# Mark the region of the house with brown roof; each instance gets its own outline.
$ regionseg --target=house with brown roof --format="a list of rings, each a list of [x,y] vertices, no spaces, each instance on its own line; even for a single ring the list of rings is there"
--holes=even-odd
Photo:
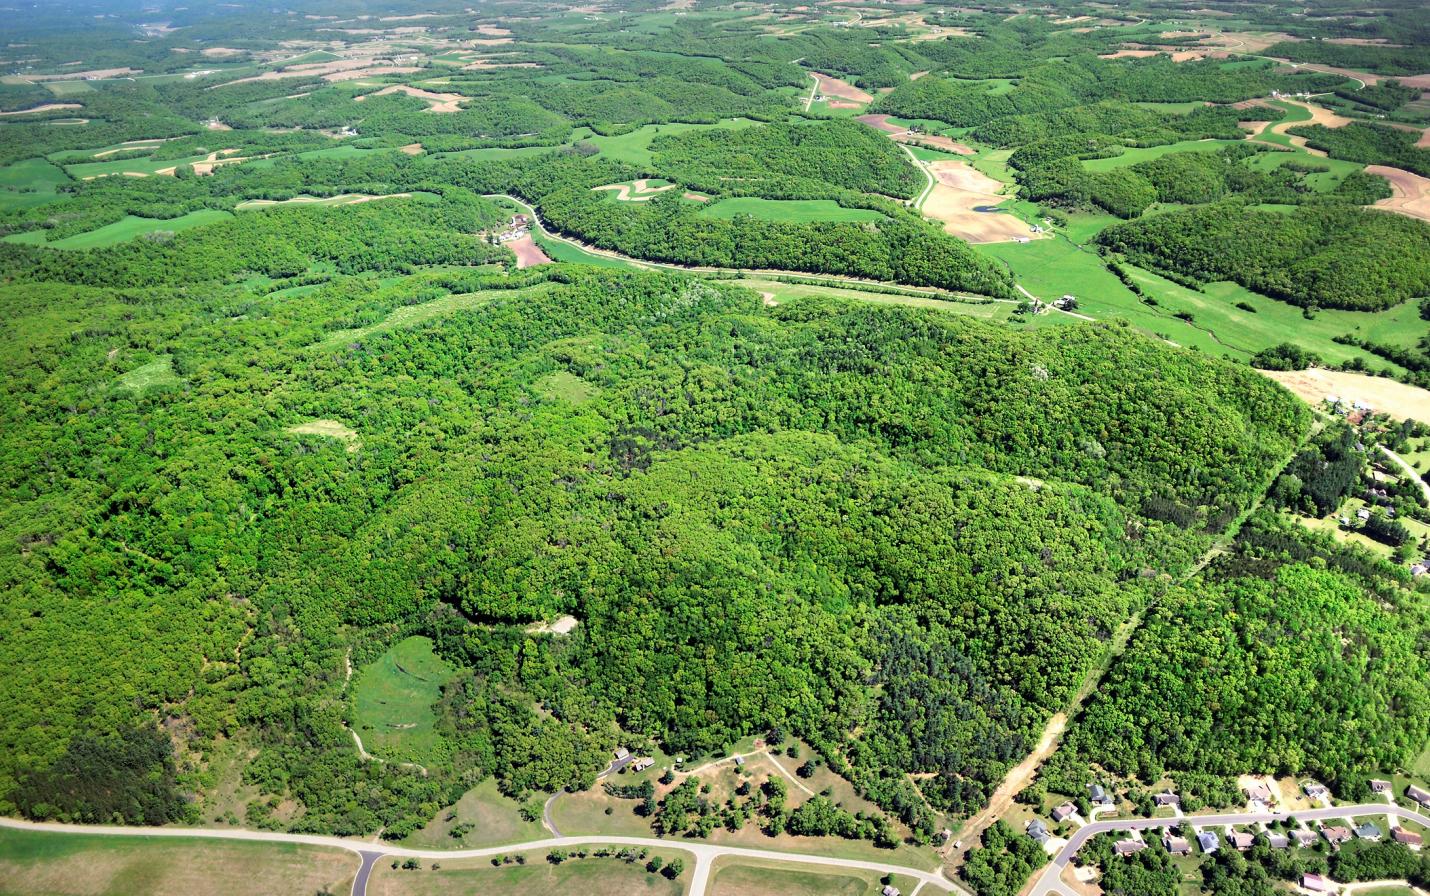
[[[1326,826],[1321,829],[1321,835],[1325,838],[1327,842],[1333,846],[1338,846],[1350,841],[1353,835],[1349,829],[1343,826]]]
[[[1071,802],[1066,802],[1052,810],[1051,816],[1054,823],[1059,823],[1076,814],[1077,810],[1076,806]]]
[[[1191,850],[1191,846],[1188,839],[1168,833],[1163,836],[1163,844],[1166,850],[1173,856],[1184,856],[1190,854]]]
[[[1251,848],[1254,843],[1254,835],[1248,832],[1238,831],[1233,831],[1229,837],[1229,841],[1233,848],[1239,851],[1245,851]]]
[[[1411,831],[1403,827],[1397,827],[1392,830],[1392,836],[1395,841],[1410,847],[1419,847],[1423,845],[1423,836],[1417,832]]]
[[[1126,856],[1133,855],[1147,848],[1147,844],[1143,840],[1127,839],[1118,841],[1114,845],[1114,851],[1119,856]]]
[[[1336,892],[1336,888],[1333,882],[1319,874],[1306,874],[1302,876],[1301,883],[1302,888],[1313,893],[1332,893]]]

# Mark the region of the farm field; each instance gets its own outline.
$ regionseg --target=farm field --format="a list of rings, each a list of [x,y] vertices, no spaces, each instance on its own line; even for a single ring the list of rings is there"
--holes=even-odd
[[[10,896],[111,896],[166,896],[170,894],[203,892],[215,896],[247,896],[261,892],[345,892],[357,868],[357,858],[347,851],[287,844],[163,838],[91,836],[0,830],[0,892]]]
[[[355,729],[369,753],[386,760],[422,762],[431,758],[437,743],[433,728],[435,717],[432,707],[439,697],[441,687],[456,671],[433,653],[431,640],[415,635],[398,642],[369,665],[354,673],[352,685]]]
[[[159,220],[128,216],[121,220],[89,232],[73,235],[51,242],[43,241],[44,231],[31,231],[5,238],[8,242],[21,242],[32,245],[41,245],[56,249],[77,250],[100,248],[125,242],[148,234],[163,233],[177,233],[230,218],[231,214],[223,210],[203,209],[173,219]]]
[[[0,168],[0,211],[13,211],[45,204],[58,199],[56,187],[71,180],[64,171],[47,160],[38,157],[15,162]]]

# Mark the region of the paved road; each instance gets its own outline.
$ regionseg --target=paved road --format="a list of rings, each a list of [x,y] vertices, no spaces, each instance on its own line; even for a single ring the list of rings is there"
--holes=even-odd
[[[560,833],[555,824],[551,811],[553,804],[565,791],[558,790],[547,799],[543,806],[543,825],[556,837],[561,837]],[[610,775],[616,773],[635,760],[636,756],[631,754],[622,759],[613,761],[601,772],[597,776],[597,781]]]
[[[128,827],[42,823],[0,817],[0,827],[43,832],[93,835],[224,839],[297,844],[348,850],[361,856],[362,866],[354,883],[352,896],[364,896],[370,870],[378,859],[388,857],[444,861],[490,857],[520,851],[589,846],[634,846],[657,850],[680,850],[696,858],[688,896],[704,896],[713,861],[725,856],[908,876],[939,891],[968,896],[967,892],[938,873],[893,864],[711,844],[706,842],[622,836],[589,836],[559,837],[480,849],[448,850],[418,849],[328,836],[230,829],[159,827]],[[1377,811],[1384,813],[1388,808],[1381,804]]]
[[[1058,881],[1061,873],[1085,843],[1098,834],[1116,831],[1144,830],[1178,826],[1186,821],[1197,827],[1256,824],[1293,818],[1302,821],[1350,818],[1368,815],[1393,816],[1430,827],[1430,817],[1415,811],[1382,803],[1373,803],[1289,812],[1238,813],[1157,818],[1131,818],[1093,822],[1078,830],[1059,851],[1038,879],[1028,896],[1069,896]]]

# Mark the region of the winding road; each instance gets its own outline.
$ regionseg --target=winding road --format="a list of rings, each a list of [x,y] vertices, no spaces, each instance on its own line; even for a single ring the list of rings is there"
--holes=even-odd
[[[1099,834],[1117,831],[1139,831],[1178,826],[1187,822],[1198,828],[1253,824],[1288,820],[1309,821],[1352,818],[1362,816],[1392,816],[1430,827],[1430,817],[1397,805],[1373,803],[1298,811],[1254,812],[1155,818],[1134,818],[1093,822],[1079,829],[1057,853],[1029,892],[1029,896],[1076,896],[1062,885],[1060,878],[1062,872],[1088,840]]]
[[[714,860],[724,857],[741,858],[900,875],[918,880],[920,888],[930,886],[941,892],[953,892],[963,896],[970,894],[937,872],[884,863],[711,844],[705,842],[622,836],[585,836],[559,837],[478,849],[454,850],[417,849],[328,836],[231,829],[159,827],[124,827],[32,822],[0,817],[0,827],[20,830],[66,834],[215,839],[284,843],[343,849],[357,854],[362,859],[351,892],[353,896],[365,896],[367,883],[377,861],[389,857],[444,861],[485,858],[521,851],[590,846],[633,846],[659,850],[681,850],[696,859],[687,896],[705,896]],[[1388,807],[1381,805],[1378,812],[1385,813]]]

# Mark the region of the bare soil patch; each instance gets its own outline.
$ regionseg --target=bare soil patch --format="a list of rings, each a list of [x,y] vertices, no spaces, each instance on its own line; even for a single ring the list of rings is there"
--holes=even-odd
[[[950,138],[942,135],[912,134],[905,128],[889,121],[889,116],[884,114],[871,114],[856,117],[858,121],[885,132],[893,139],[898,142],[921,146],[959,154],[970,155],[974,153],[973,149]]]
[[[817,72],[811,73],[819,85],[819,92],[824,96],[840,98],[853,101],[860,104],[866,104],[873,101],[872,95],[840,79]]]
[[[552,262],[551,260],[534,241],[529,234],[503,243],[503,245],[512,250],[516,256],[518,269],[531,267]]]
[[[949,160],[930,163],[926,166],[935,178],[935,185],[920,208],[923,214],[943,222],[946,231],[971,243],[1002,242],[1022,238],[1039,238],[1041,234],[1032,233],[1028,224],[1009,212],[974,210],[995,206],[1009,197],[1000,193],[1006,186],[962,161]]]
[[[43,113],[53,111],[58,111],[83,108],[81,104],[71,103],[48,103],[28,109],[0,112],[0,116],[12,116]]]
[[[411,143],[400,148],[400,151],[405,154],[413,156],[421,154],[424,150],[422,143]]]
[[[1282,121],[1271,126],[1270,131],[1287,137],[1292,144],[1307,151],[1309,154],[1324,157],[1324,152],[1306,146],[1305,138],[1288,134],[1289,128],[1319,124],[1329,128],[1337,128],[1350,124],[1352,120],[1322,107],[1307,103],[1286,99],[1282,101],[1301,106],[1311,112],[1311,120],[1294,122]]]
[[[207,47],[200,51],[202,55],[212,58],[225,58],[244,54],[246,51],[238,49],[223,47]]]
[[[510,36],[513,33],[508,29],[491,24],[482,24],[477,27],[476,32],[484,35],[496,37]]]
[[[1311,368],[1303,371],[1261,371],[1313,406],[1333,395],[1346,400],[1358,400],[1367,403],[1377,412],[1383,412],[1399,419],[1411,418],[1430,424],[1430,391],[1386,378],[1319,368]]]
[[[1378,165],[1370,165],[1365,168],[1366,172],[1382,176],[1388,180],[1394,195],[1389,198],[1380,200],[1375,203],[1376,207],[1430,222],[1430,179],[1401,169]]]
[[[356,97],[355,101],[363,101],[368,96],[380,96],[401,93],[427,101],[429,105],[429,112],[438,113],[454,113],[461,110],[460,102],[466,101],[467,97],[457,94],[446,93],[440,94],[405,85],[393,85],[372,94]]]

